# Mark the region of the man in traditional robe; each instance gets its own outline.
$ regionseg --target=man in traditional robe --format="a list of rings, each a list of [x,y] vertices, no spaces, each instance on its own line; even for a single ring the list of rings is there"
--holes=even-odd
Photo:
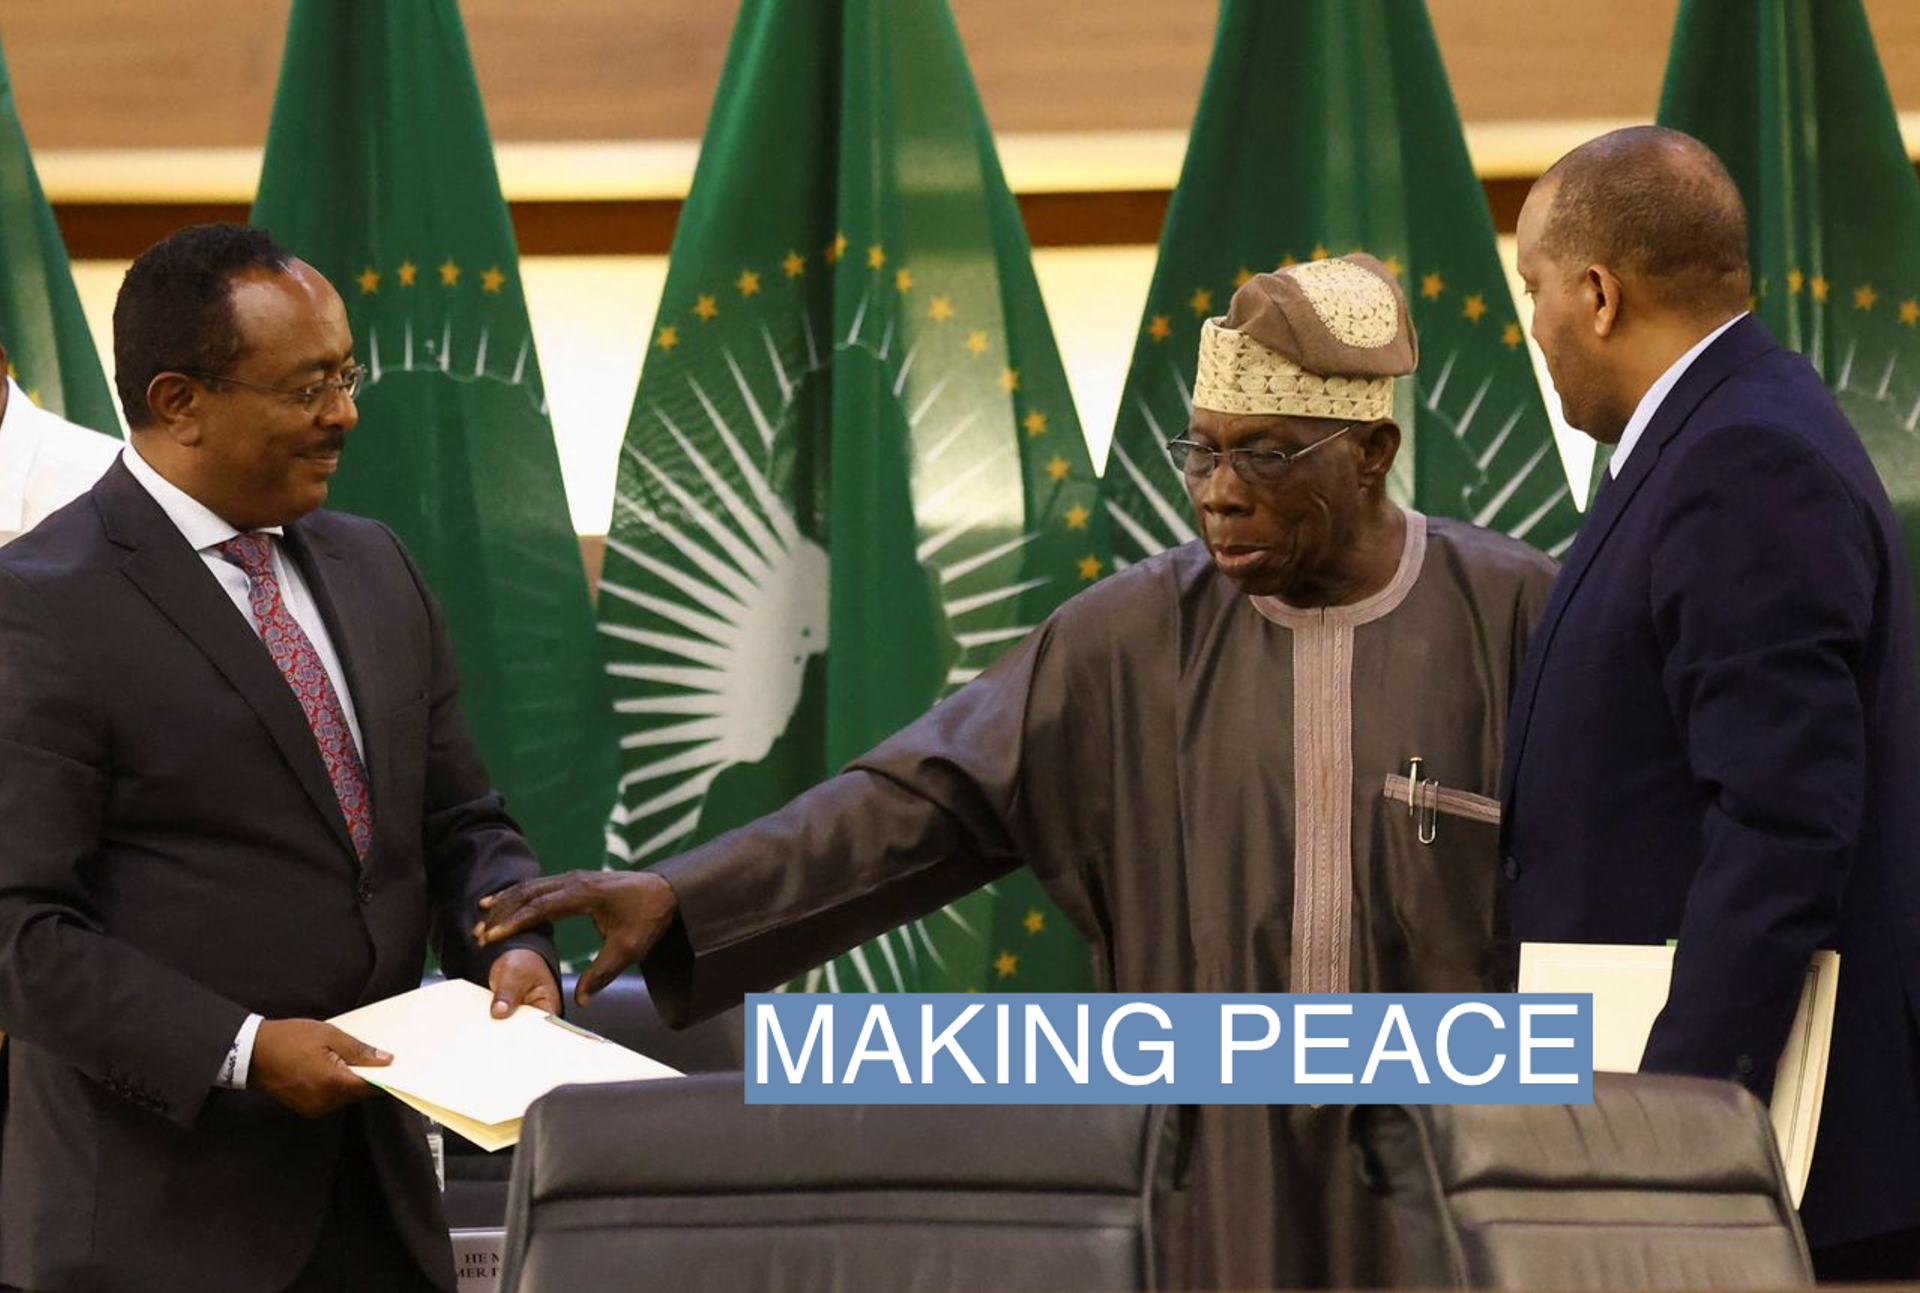
[[[1357,253],[1252,277],[1204,328],[1189,433],[1168,447],[1186,478],[1203,538],[1135,565],[1074,598],[981,677],[845,770],[772,815],[644,872],[590,872],[527,882],[491,901],[483,941],[562,914],[591,914],[606,942],[581,984],[587,994],[643,955],[650,991],[675,1023],[715,1012],[1026,864],[1090,944],[1099,986],[1107,992],[1482,991],[1509,987],[1496,846],[1501,733],[1511,685],[1552,577],[1552,562],[1524,544],[1456,521],[1428,518],[1389,500],[1385,484],[1401,440],[1391,416],[1393,377],[1412,372],[1418,352],[1403,293],[1380,263]],[[1378,1281],[1374,1246],[1352,1233],[1368,1216],[1347,1163],[1343,1110],[1253,1106],[1202,1109],[1193,1141],[1192,1187],[1168,1221],[1169,1283],[1189,1287],[1291,1287]]]

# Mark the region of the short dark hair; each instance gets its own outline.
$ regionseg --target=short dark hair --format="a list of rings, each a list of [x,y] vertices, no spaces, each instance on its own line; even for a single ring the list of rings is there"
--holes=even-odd
[[[119,291],[113,317],[116,390],[130,427],[144,427],[153,421],[147,401],[147,386],[161,372],[189,369],[215,374],[228,372],[245,350],[231,306],[231,280],[250,270],[288,271],[293,259],[266,231],[239,224],[217,223],[184,227],[141,253],[128,270]]]
[[[1692,314],[1715,315],[1747,309],[1751,290],[1746,213],[1739,189],[1719,157],[1702,142],[1681,132],[1657,126],[1636,126],[1613,131],[1578,147],[1550,167],[1539,183],[1558,182],[1542,237],[1542,249],[1560,263],[1582,267],[1598,263],[1642,278],[1660,304]]]

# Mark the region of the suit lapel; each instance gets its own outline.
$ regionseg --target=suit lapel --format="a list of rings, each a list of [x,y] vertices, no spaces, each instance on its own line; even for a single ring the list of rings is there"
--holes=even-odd
[[[1620,475],[1602,488],[1569,551],[1531,640],[1526,663],[1516,690],[1504,763],[1502,784],[1510,801],[1544,664],[1561,620],[1595,560],[1670,443],[1678,436],[1702,401],[1729,376],[1778,346],[1763,324],[1750,315],[1735,323],[1699,356],[1665,398],[1632,451]],[[1503,817],[1503,839],[1510,835],[1512,812]]]
[[[362,757],[367,767],[374,811],[375,840],[379,836],[381,795],[391,772],[387,738],[387,716],[391,707],[382,687],[382,673],[374,666],[380,657],[377,624],[360,577],[326,534],[305,519],[285,527],[286,546],[291,560],[298,565],[315,600],[345,674],[363,744]]]
[[[254,630],[157,502],[136,482],[122,463],[116,461],[93,491],[110,540],[127,551],[121,571],[201,653],[255,711],[295,777],[351,860],[354,847],[305,711]]]

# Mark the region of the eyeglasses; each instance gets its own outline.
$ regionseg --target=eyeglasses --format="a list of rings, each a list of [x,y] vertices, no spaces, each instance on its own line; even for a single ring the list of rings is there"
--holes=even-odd
[[[366,366],[355,364],[344,369],[338,378],[320,381],[299,388],[281,388],[226,375],[187,369],[176,370],[185,375],[199,378],[210,383],[228,383],[267,393],[279,395],[289,403],[301,405],[307,412],[316,412],[336,393],[345,395],[349,400],[354,400],[369,371]]]
[[[1262,448],[1237,448],[1224,452],[1181,437],[1171,440],[1165,445],[1174,466],[1190,480],[1202,480],[1212,475],[1222,457],[1228,458],[1236,474],[1246,483],[1256,485],[1273,485],[1282,480],[1294,462],[1345,434],[1358,424],[1350,424],[1321,439],[1293,452]]]

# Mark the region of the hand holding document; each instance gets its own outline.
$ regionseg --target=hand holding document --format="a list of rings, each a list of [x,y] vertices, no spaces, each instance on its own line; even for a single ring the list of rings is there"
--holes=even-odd
[[[1521,949],[1519,991],[1592,993],[1593,997],[1594,1070],[1636,1073],[1656,1020],[1671,988],[1674,947],[1597,944],[1525,943]],[[1828,1063],[1840,955],[1822,950],[1810,962],[1799,1006],[1776,1071],[1770,1113],[1792,1199],[1798,1206],[1810,1169]]]
[[[484,1149],[494,1151],[517,1143],[524,1113],[533,1101],[559,1085],[638,1080],[681,1075],[675,1070],[544,1012],[522,1007],[504,1020],[491,1018],[492,994],[475,984],[450,979],[348,1012],[329,1021],[362,1041],[393,1054],[390,1066],[355,1068],[353,1072]]]

